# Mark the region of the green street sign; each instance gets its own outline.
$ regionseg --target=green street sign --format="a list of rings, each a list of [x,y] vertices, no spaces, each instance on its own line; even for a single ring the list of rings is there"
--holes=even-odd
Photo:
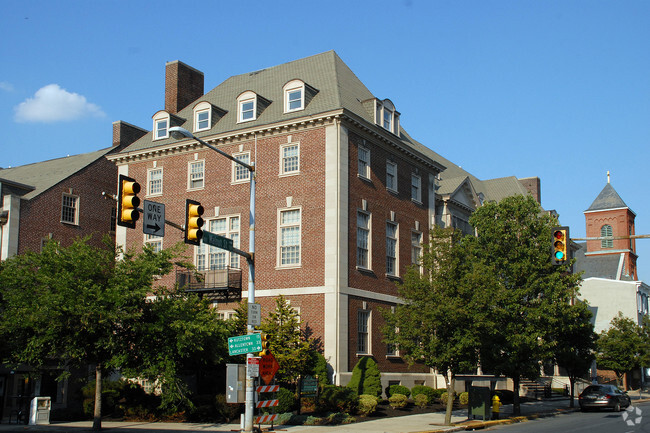
[[[258,352],[262,351],[261,335],[258,333],[254,334],[250,334],[241,336],[237,336],[228,338],[228,343],[229,355],[234,356],[232,355],[248,354],[246,353]]]
[[[230,251],[232,252],[234,247],[233,244],[233,240],[219,235],[217,235],[207,231],[203,231],[202,242],[209,245],[226,250]]]

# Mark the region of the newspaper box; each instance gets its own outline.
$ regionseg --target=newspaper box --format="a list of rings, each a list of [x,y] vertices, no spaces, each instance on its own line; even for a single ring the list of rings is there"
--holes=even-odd
[[[29,425],[50,424],[51,398],[49,397],[34,397],[31,402],[30,408],[30,412]]]

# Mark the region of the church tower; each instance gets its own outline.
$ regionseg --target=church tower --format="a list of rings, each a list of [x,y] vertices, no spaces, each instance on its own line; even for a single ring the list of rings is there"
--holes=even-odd
[[[626,276],[634,280],[638,280],[636,265],[637,256],[635,245],[635,240],[628,237],[635,234],[635,227],[634,223],[636,215],[625,203],[612,186],[610,182],[610,177],[608,172],[606,185],[588,209],[584,212],[586,220],[586,238],[612,236],[614,239],[588,240],[585,256],[590,257],[609,255],[619,255],[619,265],[618,278]],[[621,239],[616,239],[618,237],[626,237]]]

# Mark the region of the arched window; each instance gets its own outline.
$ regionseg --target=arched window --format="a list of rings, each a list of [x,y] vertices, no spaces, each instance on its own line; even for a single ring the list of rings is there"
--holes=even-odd
[[[612,226],[610,225],[603,225],[601,228],[601,237],[609,237],[613,236]],[[613,248],[613,239],[602,239],[601,242],[601,248]]]

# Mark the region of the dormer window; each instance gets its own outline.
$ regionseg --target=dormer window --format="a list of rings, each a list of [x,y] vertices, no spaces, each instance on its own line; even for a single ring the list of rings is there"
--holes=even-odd
[[[196,104],[193,108],[193,124],[194,132],[209,130],[228,112],[217,107],[206,101],[203,101]]]
[[[289,112],[303,110],[305,107],[305,85],[303,81],[298,80],[294,80],[284,85],[284,113]]]
[[[168,113],[164,111],[160,111],[154,115],[154,140],[163,139],[170,137],[169,136],[168,130],[170,126],[170,117]]]
[[[210,111],[209,109],[205,109],[197,112],[195,118],[196,122],[195,129],[197,131],[208,129],[210,124]]]
[[[253,92],[248,91],[243,93],[238,99],[238,110],[239,114],[238,118],[238,122],[243,122],[255,120],[257,117],[257,95]]]
[[[399,134],[399,113],[395,109],[394,105],[388,98],[383,101],[375,100],[375,123],[381,126],[385,129],[397,135]]]

